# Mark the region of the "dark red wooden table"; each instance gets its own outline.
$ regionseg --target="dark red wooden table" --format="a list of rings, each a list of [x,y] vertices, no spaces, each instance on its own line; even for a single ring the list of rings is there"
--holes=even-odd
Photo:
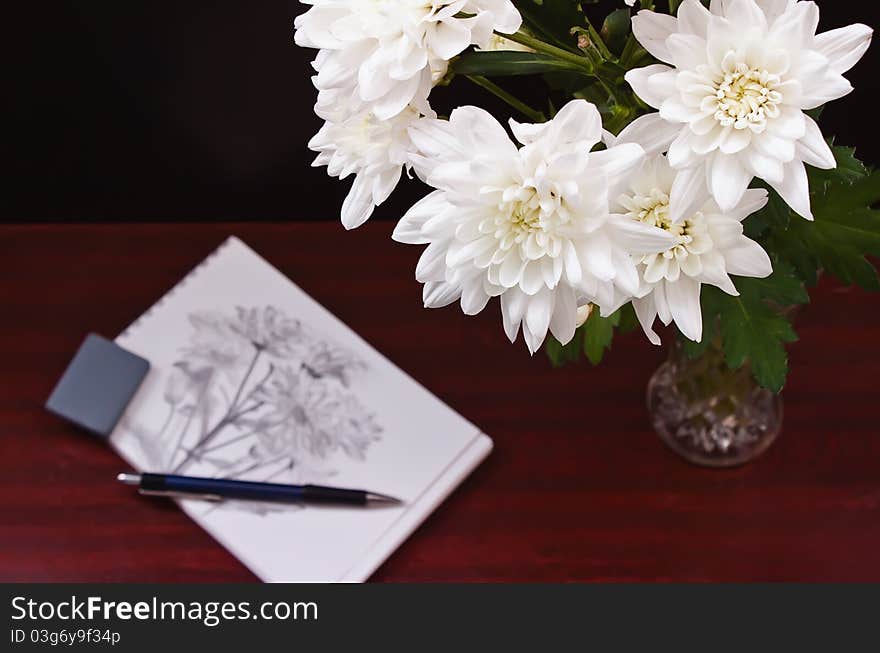
[[[880,581],[880,298],[825,282],[814,294],[814,305],[797,318],[802,341],[790,349],[793,371],[785,396],[784,434],[765,456],[749,466],[731,471],[710,471],[688,466],[665,449],[647,426],[644,385],[664,354],[636,334],[620,339],[603,366],[552,370],[542,354],[530,358],[523,343],[507,344],[496,304],[476,318],[464,318],[457,309],[424,310],[413,272],[420,249],[392,243],[387,222],[346,234],[338,224],[0,226],[0,581],[250,581],[254,576],[169,502],[138,499],[113,480],[121,461],[100,443],[44,412],[42,405],[85,334],[92,330],[113,337],[231,232],[241,237],[385,354],[496,439],[495,452],[373,577],[390,581]]]

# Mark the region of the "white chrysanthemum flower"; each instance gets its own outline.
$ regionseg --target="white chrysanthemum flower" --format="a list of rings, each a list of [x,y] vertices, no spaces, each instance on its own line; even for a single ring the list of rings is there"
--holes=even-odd
[[[320,153],[313,165],[328,165],[328,174],[342,178],[355,173],[356,179],[342,207],[342,223],[349,229],[362,225],[396,187],[411,148],[406,129],[420,115],[434,117],[427,100],[433,85],[445,76],[449,60],[472,44],[488,44],[495,30],[506,33],[516,32],[522,20],[510,0],[458,0],[454,2],[434,2],[423,0],[302,0],[313,7],[295,20],[297,44],[321,49],[312,65],[317,72],[313,80],[320,93],[314,111],[328,122],[310,142],[310,147]]]
[[[413,108],[408,108],[389,119],[379,119],[367,106],[350,117],[342,117],[340,122],[327,122],[309,142],[309,148],[319,153],[312,166],[326,166],[329,175],[343,179],[353,174],[355,179],[342,207],[341,220],[346,229],[353,229],[363,224],[370,216],[375,208],[388,198],[399,182],[404,167],[408,162],[413,146],[407,130],[420,118],[420,112]]]
[[[316,63],[315,85],[319,90],[355,88],[361,100],[370,104],[378,119],[390,119],[413,102],[426,74],[440,66],[437,61],[448,61],[471,45],[488,45],[494,30],[503,33],[515,33],[522,23],[519,13],[509,0],[457,0],[450,2],[423,0],[301,0],[313,7],[295,19],[295,40],[298,45],[322,49],[323,54]]]
[[[425,307],[442,307],[459,300],[463,311],[470,316],[483,310],[491,297],[500,296],[505,332],[513,342],[521,327],[529,350],[533,353],[541,346],[549,329],[563,344],[571,341],[577,325],[578,306],[591,301],[610,313],[639,290],[639,278],[631,253],[659,252],[671,246],[672,238],[666,231],[609,214],[609,195],[616,197],[622,189],[621,182],[642,164],[645,155],[640,145],[628,144],[591,152],[602,136],[601,116],[595,106],[581,99],[569,103],[548,123],[536,124],[509,123],[522,148],[518,149],[501,125],[488,113],[474,106],[456,109],[448,121],[424,119],[409,131],[420,153],[412,162],[420,177],[437,189],[413,207],[397,225],[393,237],[400,242],[428,245],[416,269],[416,279],[424,284]]]
[[[677,179],[682,173],[674,170],[663,155],[647,160],[641,171],[631,177],[628,189],[613,202],[611,210],[635,222],[660,228],[668,232],[674,239],[672,246],[661,253],[651,252],[636,257],[642,286],[632,303],[641,324],[652,343],[659,345],[661,341],[652,328],[657,315],[666,326],[673,320],[683,335],[697,342],[702,341],[702,322],[700,298],[702,284],[714,285],[735,297],[738,293],[729,275],[763,278],[772,274],[772,263],[761,246],[744,235],[741,222],[748,216],[764,207],[769,199],[766,190],[747,190],[736,207],[723,212],[712,198],[705,183],[696,192],[695,210],[677,223],[672,220],[670,209],[670,195]]]
[[[633,18],[633,34],[653,56],[667,63],[629,71],[626,78],[640,97],[661,112],[640,118],[627,129],[628,138],[644,144],[646,150],[668,151],[669,162],[681,172],[672,193],[672,219],[678,221],[693,211],[697,190],[705,177],[719,206],[728,212],[738,205],[754,176],[767,181],[802,217],[812,218],[805,163],[825,170],[835,167],[835,160],[815,121],[803,113],[852,92],[851,85],[842,75],[856,64],[870,45],[872,29],[864,25],[855,25],[816,35],[820,11],[814,2],[790,0],[712,0],[709,11],[698,0],[684,0],[676,17],[643,10]]]

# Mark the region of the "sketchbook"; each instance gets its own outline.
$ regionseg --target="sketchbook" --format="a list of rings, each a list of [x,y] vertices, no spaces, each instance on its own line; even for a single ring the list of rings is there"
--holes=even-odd
[[[398,368],[237,238],[230,238],[115,340],[119,345],[151,361],[151,370],[109,439],[112,445],[136,470],[299,484],[318,484],[371,490],[403,499],[400,507],[354,508],[225,501],[217,503],[180,499],[181,508],[265,582],[363,582],[491,451],[493,441]]]

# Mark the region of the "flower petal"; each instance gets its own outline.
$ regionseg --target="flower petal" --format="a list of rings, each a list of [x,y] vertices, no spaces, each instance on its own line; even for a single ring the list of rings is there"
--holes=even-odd
[[[692,341],[698,342],[702,341],[703,327],[700,302],[701,283],[686,276],[681,276],[675,283],[663,282],[666,292],[666,297],[672,317],[682,334]]]
[[[697,0],[685,0],[679,7],[677,15],[679,31],[706,38],[710,16],[710,12]]]
[[[757,278],[767,278],[773,273],[772,263],[766,251],[756,242],[742,235],[736,246],[725,251],[724,255],[728,274]]]
[[[602,135],[602,119],[597,107],[593,104],[582,99],[577,99],[569,102],[560,109],[548,126],[548,137],[556,139],[563,143],[569,144],[584,141],[594,144],[600,142]]]
[[[425,157],[420,161],[428,171],[438,162],[466,156],[467,154],[453,131],[449,121],[429,118],[422,118],[410,127],[408,131],[409,136],[417,152]]]
[[[670,144],[667,156],[671,166],[678,169],[688,167],[695,165],[703,158],[694,151],[691,142],[693,135],[689,128],[683,128],[679,133],[677,137]]]
[[[450,305],[459,299],[461,295],[461,288],[450,284],[444,281],[439,282],[426,282],[423,289],[423,303],[426,308],[441,308]]]
[[[839,74],[829,74],[813,82],[810,86],[805,85],[803,93],[800,99],[800,107],[807,110],[815,109],[830,102],[844,97],[852,92],[854,88],[848,80]]]
[[[637,40],[648,52],[661,61],[672,63],[672,56],[666,44],[667,38],[678,30],[678,20],[671,16],[648,10],[643,10],[632,18],[632,29]]]
[[[528,295],[532,296],[538,293],[541,289],[546,288],[542,270],[541,261],[533,260],[526,264],[523,271],[522,277],[520,281],[520,288]]]
[[[772,24],[773,22],[794,4],[796,0],[755,0],[756,4],[763,10],[767,19],[768,23]]]
[[[729,218],[742,222],[745,218],[762,209],[766,206],[769,200],[769,192],[765,189],[749,189],[745,193],[741,202],[731,211],[726,214]]]
[[[810,117],[806,115],[806,123],[807,127],[805,136],[797,142],[796,147],[797,155],[806,163],[812,166],[822,169],[833,169],[837,167],[837,163],[834,156],[817,123]]]
[[[513,288],[519,284],[521,278],[527,262],[520,257],[517,251],[511,249],[507,254],[500,266],[499,273],[499,281],[500,285],[506,288]]]
[[[427,244],[432,241],[421,231],[425,222],[439,213],[448,206],[443,191],[434,191],[412,206],[397,224],[392,234],[392,239],[398,242],[409,244]]]
[[[609,239],[604,234],[594,233],[591,237],[583,239],[577,244],[578,253],[582,269],[587,271],[601,281],[610,281],[614,279],[616,272],[612,259],[611,252],[612,248]]]
[[[799,108],[788,106],[783,106],[779,116],[773,120],[769,122],[767,132],[781,139],[794,140],[802,138],[806,130],[805,115]]]
[[[667,122],[658,113],[653,113],[641,117],[632,122],[621,132],[614,142],[615,144],[639,143],[649,157],[662,153],[668,150],[671,143],[681,132],[683,125]]]
[[[620,145],[616,145],[606,150],[591,153],[589,162],[591,166],[600,166],[610,180],[614,180],[624,177],[642,164],[645,158],[645,153],[641,146],[635,143],[629,143]]]
[[[470,45],[471,39],[471,31],[458,21],[441,21],[436,23],[430,38],[432,50],[442,59],[449,60],[459,54]]]
[[[727,272],[725,260],[720,251],[713,250],[701,256],[701,261],[703,270],[698,280],[704,283],[716,286],[726,293],[732,296],[740,295]]]
[[[768,40],[784,44],[788,50],[796,50],[808,47],[814,40],[819,21],[819,9],[815,2],[796,2],[789,6],[779,20],[775,21],[770,31]]]
[[[461,300],[460,305],[464,314],[471,316],[479,314],[486,306],[490,298],[483,288],[482,278],[476,277],[463,284],[461,294]]]
[[[752,143],[752,131],[749,129],[730,129],[723,132],[724,136],[720,142],[720,151],[726,154],[736,154],[746,149]]]
[[[657,312],[655,307],[653,293],[652,293],[641,299],[634,299],[632,303],[638,320],[650,342],[656,346],[661,345],[661,339],[653,329],[653,324],[657,316]]]
[[[389,120],[403,111],[413,100],[420,86],[420,77],[417,75],[407,80],[394,83],[386,94],[378,98],[371,104],[371,108],[375,116],[380,120]]]
[[[661,116],[664,120],[674,123],[688,123],[700,117],[699,111],[683,103],[679,97],[673,96],[666,99],[659,108]]]
[[[733,210],[741,200],[753,176],[741,163],[737,155],[728,155],[721,153],[716,153],[708,170],[709,183],[712,194],[721,209],[725,212]]]
[[[529,351],[533,354],[538,350],[545,339],[550,323],[554,306],[554,294],[550,291],[545,289],[534,296],[528,298],[525,316],[525,324],[524,335]]]
[[[699,211],[711,197],[706,181],[706,172],[701,165],[678,171],[670,192],[670,218],[675,224]]]
[[[434,241],[424,250],[416,266],[416,280],[422,283],[426,283],[432,281],[440,281],[444,280],[446,267],[445,262],[447,247],[447,241]]]
[[[660,108],[675,90],[674,81],[674,69],[662,64],[657,64],[628,71],[625,76],[626,80],[641,99],[654,108]],[[672,77],[662,74],[664,73],[673,73]]]
[[[515,342],[524,315],[526,310],[528,297],[517,288],[513,288],[508,290],[501,295],[501,310],[503,318],[504,330],[510,342]]]
[[[372,198],[371,185],[364,175],[358,175],[344,201],[341,211],[341,218],[343,226],[348,230],[359,227],[367,221],[375,208]]]
[[[831,68],[835,73],[842,74],[850,70],[864,55],[871,43],[873,35],[873,29],[863,24],[855,24],[829,31],[816,36],[815,45],[819,52],[826,56],[830,62]]]
[[[668,326],[672,321],[672,317],[666,295],[666,283],[660,283],[654,288],[653,295],[654,302],[657,310],[657,315],[663,324]]]
[[[468,159],[476,153],[490,151],[496,154],[500,152],[502,156],[515,156],[516,148],[502,125],[487,111],[481,108],[473,106],[463,106],[455,109],[450,116],[449,123],[457,136],[460,144],[464,146],[463,151]]]
[[[777,184],[771,184],[774,188],[792,209],[807,220],[813,220],[813,215],[811,209],[808,178],[803,162],[799,160],[795,160],[785,166],[785,175],[783,181]]]
[[[611,223],[614,241],[632,254],[645,255],[665,251],[674,245],[674,238],[665,230],[642,223],[623,216],[612,216]]]
[[[679,33],[674,33],[666,40],[666,46],[672,59],[672,62],[677,68],[686,70],[695,68],[698,64],[705,64],[707,61],[707,43],[705,38],[691,34]]]
[[[621,303],[627,301],[622,297],[629,298],[634,296],[639,293],[640,285],[640,281],[639,274],[632,256],[618,248],[612,249],[612,259],[616,270],[615,285],[622,293]]]
[[[757,150],[750,150],[747,155],[746,160],[752,173],[757,177],[762,179],[770,183],[777,183],[781,182],[784,176],[784,166],[783,162],[775,158],[768,156]]]
[[[767,28],[767,19],[765,14],[754,0],[724,0],[723,3],[725,16],[735,28],[743,29],[745,30],[758,28],[762,30]]]
[[[578,312],[576,297],[574,290],[568,287],[563,287],[558,290],[555,299],[555,304],[549,327],[551,332],[558,341],[564,345],[570,342],[574,337],[577,328]]]

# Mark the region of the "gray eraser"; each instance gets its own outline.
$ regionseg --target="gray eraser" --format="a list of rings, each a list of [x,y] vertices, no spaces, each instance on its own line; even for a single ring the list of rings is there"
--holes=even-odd
[[[140,386],[150,367],[147,360],[124,349],[113,342],[95,334],[89,334],[79,349],[46,403],[46,409],[53,413],[105,438],[109,437],[130,401]]]

